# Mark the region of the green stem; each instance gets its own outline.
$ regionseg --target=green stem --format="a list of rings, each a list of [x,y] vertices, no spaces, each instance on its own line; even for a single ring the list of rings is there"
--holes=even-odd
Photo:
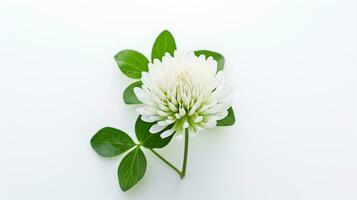
[[[189,136],[188,129],[185,129],[185,136],[184,153],[182,169],[181,171],[179,170],[172,164],[163,157],[158,153],[154,150],[152,149],[149,150],[153,153],[165,163],[169,166],[175,171],[179,174],[180,178],[183,179],[185,177],[186,171],[187,162],[188,152]]]
[[[189,137],[188,130],[186,127],[185,132],[185,138],[184,151],[184,155],[182,169],[181,176],[180,176],[182,180],[185,176],[186,172],[187,161],[188,151]]]
[[[172,164],[164,158],[158,153],[152,149],[150,149],[151,151],[152,152],[159,158],[168,165],[175,171],[179,174],[180,178],[182,176],[180,171]]]

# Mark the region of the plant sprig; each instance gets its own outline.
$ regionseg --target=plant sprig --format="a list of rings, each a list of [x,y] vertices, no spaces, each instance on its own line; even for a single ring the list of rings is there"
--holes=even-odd
[[[90,143],[95,152],[104,157],[111,157],[119,155],[129,151],[122,160],[118,168],[118,176],[120,188],[124,191],[131,189],[135,185],[144,177],[146,171],[147,163],[143,148],[147,149],[151,152],[176,172],[180,178],[184,178],[186,173],[189,137],[187,127],[185,130],[185,138],[183,160],[181,171],[158,153],[155,149],[159,148],[163,148],[168,145],[175,134],[165,138],[161,138],[160,134],[166,130],[170,129],[172,125],[159,132],[154,134],[150,133],[149,129],[155,123],[149,123],[142,120],[140,115],[135,122],[135,132],[137,143],[125,132],[111,127],[106,127],[99,130],[92,138]],[[141,78],[142,72],[148,72],[149,59],[139,52],[134,50],[122,50],[114,56],[116,62],[120,70],[128,77],[136,80],[125,89],[123,95],[124,104],[142,104],[136,96],[133,88],[142,86]],[[174,38],[168,30],[163,30],[156,39],[153,46],[151,54],[151,63],[155,59],[161,60],[166,53],[172,55],[176,49],[176,43]],[[225,61],[224,57],[219,53],[208,50],[198,50],[194,52],[196,56],[204,55],[206,58],[211,57],[217,61],[217,72],[223,70]],[[228,115],[224,118],[217,121],[217,126],[229,126],[235,124],[235,118],[232,106],[228,110]]]

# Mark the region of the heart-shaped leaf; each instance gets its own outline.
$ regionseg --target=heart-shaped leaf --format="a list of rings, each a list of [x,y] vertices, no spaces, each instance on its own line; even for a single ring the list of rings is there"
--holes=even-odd
[[[220,120],[217,121],[217,126],[229,126],[234,124],[235,122],[235,118],[234,113],[232,108],[231,106],[228,110],[228,115],[224,118]]]
[[[170,136],[165,138],[161,138],[160,135],[165,131],[173,127],[172,126],[172,125],[157,133],[153,134],[149,132],[150,127],[156,123],[150,123],[146,122],[141,119],[140,115],[137,119],[135,126],[135,130],[136,136],[140,144],[145,147],[150,149],[155,148],[161,148],[166,146],[171,140],[174,134]]]
[[[138,82],[135,82],[129,85],[125,90],[123,94],[123,98],[125,103],[128,104],[141,104],[141,103],[136,96],[134,92],[134,88],[136,87],[140,87],[142,86],[142,82],[140,81],[136,81]]]
[[[205,55],[206,59],[211,56],[212,56],[213,59],[217,61],[217,72],[223,70],[225,62],[225,61],[224,57],[220,54],[219,53],[207,50],[198,50],[194,52],[196,56]]]
[[[140,79],[143,71],[148,71],[148,64],[149,62],[147,58],[142,54],[141,53],[134,50],[124,50],[117,53],[114,57],[116,62],[121,71],[126,75],[131,78],[138,79]]]
[[[137,147],[127,154],[121,162],[119,166],[118,171],[119,184],[122,190],[126,191],[133,187],[139,181],[142,179],[145,173],[147,165],[147,162],[144,154],[140,148],[141,147]]]
[[[173,56],[176,49],[176,44],[174,38],[170,32],[166,30],[164,30],[164,31],[160,33],[158,37],[156,39],[152,48],[151,57],[152,63],[155,58],[156,58],[160,60],[161,61],[166,52],[170,53],[171,56]]]
[[[100,155],[105,157],[109,157],[116,156],[128,150],[134,146],[136,145],[133,141],[127,134],[120,130],[113,128],[109,127],[105,127],[100,130],[92,137],[91,141],[91,145],[94,150]]]

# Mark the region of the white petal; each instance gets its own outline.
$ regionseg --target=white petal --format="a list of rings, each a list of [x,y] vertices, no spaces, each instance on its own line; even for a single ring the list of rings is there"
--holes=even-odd
[[[152,61],[154,61],[153,64],[155,65],[160,63],[162,62],[158,59],[156,58]]]
[[[150,116],[145,115],[141,116],[141,119],[146,122],[155,122],[159,120],[161,118],[158,116],[153,115],[151,116]]]
[[[198,104],[196,104],[198,103],[194,104],[188,114],[190,116],[192,116],[195,112],[198,107]]]
[[[180,108],[179,110],[179,114],[182,118],[186,113],[186,112],[184,108]]]
[[[166,120],[164,121],[159,121],[156,123],[160,126],[167,126],[175,122],[175,120]]]
[[[154,124],[154,126],[153,124],[149,130],[150,133],[157,133],[161,131],[167,127],[165,126],[161,126],[157,124]]]
[[[172,101],[168,101],[168,105],[171,111],[175,112],[179,109],[175,108],[177,107],[175,106],[170,102]]]
[[[205,55],[201,54],[199,57],[199,60],[202,62],[206,61],[206,59]]]
[[[150,107],[144,106],[137,108],[136,110],[138,114],[143,115],[154,115],[156,114],[155,111],[151,110]]]
[[[160,135],[161,138],[165,138],[170,136],[175,132],[174,129],[170,129],[165,131]]]
[[[150,99],[150,97],[146,95],[146,94],[143,90],[142,88],[136,87],[134,88],[134,92],[136,96],[142,103],[147,104],[144,102],[148,102]]]
[[[214,119],[212,119],[210,120],[204,124],[204,127],[207,128],[214,128],[216,125],[217,121]]]
[[[194,121],[196,123],[201,122],[203,118],[202,116],[199,116],[195,118]]]
[[[160,104],[159,107],[161,110],[166,111],[166,112],[170,110],[170,109],[162,104]]]
[[[215,116],[217,117],[217,121],[218,120],[225,118],[228,114],[228,111],[226,110],[220,113],[217,113]]]
[[[212,106],[210,105],[205,105],[199,109],[200,112],[204,112],[210,108]]]
[[[162,117],[165,117],[169,115],[169,113],[159,110],[157,110],[157,114]]]

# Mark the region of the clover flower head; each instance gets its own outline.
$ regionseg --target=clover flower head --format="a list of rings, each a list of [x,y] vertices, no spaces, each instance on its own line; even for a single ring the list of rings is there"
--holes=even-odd
[[[176,132],[180,134],[187,128],[190,134],[194,135],[204,128],[212,128],[216,126],[217,121],[226,117],[228,113],[228,109],[231,105],[229,98],[230,90],[226,82],[223,71],[217,71],[217,62],[211,57],[206,58],[204,55],[198,57],[192,52],[188,52],[175,50],[173,57],[167,52],[161,61],[156,58],[153,63],[149,63],[147,72],[142,72],[142,88],[136,87],[134,91],[138,99],[142,102],[141,106],[137,108],[137,112],[141,115],[142,120],[148,122],[156,122],[150,129],[150,133],[157,133],[165,129],[167,129],[161,133],[161,137],[164,138],[169,136]]]

